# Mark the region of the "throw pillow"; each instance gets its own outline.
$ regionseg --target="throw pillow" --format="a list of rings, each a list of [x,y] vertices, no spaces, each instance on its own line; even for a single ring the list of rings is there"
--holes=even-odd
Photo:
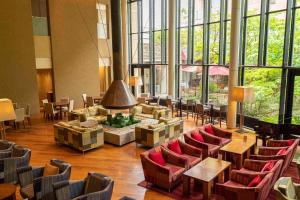
[[[256,176],[248,185],[248,187],[256,187],[262,180],[260,176]]]
[[[282,149],[280,149],[277,153],[276,155],[284,155],[285,154],[287,150],[284,148]]]
[[[264,166],[262,170],[260,171],[262,172],[271,171],[274,166],[274,162],[272,161],[268,161]]]
[[[212,127],[212,125],[208,124],[210,125],[206,125],[205,128],[205,132],[206,132],[212,135],[215,135],[214,131]]]
[[[295,140],[291,139],[287,141],[287,145],[290,146],[294,143]]]
[[[85,187],[84,195],[85,194],[87,194],[95,192],[101,191],[106,188],[106,187],[109,183],[109,178],[104,176],[102,176],[95,174],[89,174],[86,180]]]
[[[150,152],[149,154],[149,158],[154,162],[162,166],[165,166],[166,164],[166,163],[161,152]]]
[[[168,148],[172,151],[176,153],[181,155],[182,153],[179,143],[179,141],[177,140],[174,141],[168,144]]]
[[[50,176],[59,174],[59,168],[50,164],[47,163],[44,168],[43,175],[44,176]]]
[[[191,137],[196,140],[200,142],[204,142],[204,140],[203,136],[196,131],[195,131],[191,133]]]

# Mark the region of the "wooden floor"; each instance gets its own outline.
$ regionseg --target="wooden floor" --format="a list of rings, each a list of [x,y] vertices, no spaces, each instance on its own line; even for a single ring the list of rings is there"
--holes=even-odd
[[[124,196],[132,197],[136,199],[161,200],[172,199],[156,192],[151,191],[137,185],[140,181],[144,180],[139,154],[147,149],[140,147],[136,147],[135,141],[122,147],[118,147],[107,144],[97,149],[89,151],[84,154],[65,146],[58,145],[54,142],[53,129],[53,122],[47,122],[40,116],[35,116],[32,121],[32,125],[17,130],[11,129],[7,130],[7,139],[13,141],[17,144],[29,147],[32,151],[31,162],[32,166],[44,166],[50,159],[54,158],[63,160],[72,164],[72,168],[71,179],[75,180],[84,178],[89,171],[99,172],[107,175],[113,177],[115,184],[113,195],[113,199],[118,199]],[[185,120],[185,130],[192,129],[195,125],[190,116],[189,120]],[[21,199],[18,193],[17,195],[17,199]]]

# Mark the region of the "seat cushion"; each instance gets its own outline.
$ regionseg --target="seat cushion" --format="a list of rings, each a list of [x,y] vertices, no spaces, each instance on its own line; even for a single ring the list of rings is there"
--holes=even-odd
[[[30,184],[26,186],[21,188],[20,191],[21,196],[24,198],[33,199],[34,197],[34,191],[33,184]]]

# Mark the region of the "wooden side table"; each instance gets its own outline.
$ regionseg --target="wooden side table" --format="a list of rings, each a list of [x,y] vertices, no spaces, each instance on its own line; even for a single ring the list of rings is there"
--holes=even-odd
[[[15,200],[16,198],[16,186],[13,184],[0,184],[0,200]]]

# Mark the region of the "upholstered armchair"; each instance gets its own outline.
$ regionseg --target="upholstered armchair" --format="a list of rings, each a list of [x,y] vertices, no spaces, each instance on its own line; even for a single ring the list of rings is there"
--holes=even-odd
[[[15,143],[8,141],[4,140],[0,140],[0,154],[1,152],[12,151],[13,147],[15,144]]]
[[[98,173],[89,173],[87,177],[83,180],[75,181],[63,181],[53,184],[53,189],[56,199],[57,200],[69,200],[73,199],[80,200],[92,199],[111,200],[113,191],[114,183],[113,179],[105,175]]]
[[[289,140],[269,140],[267,143],[267,147],[285,147],[292,148],[292,153],[290,157],[289,158],[288,162],[291,163],[293,159],[297,149],[300,139],[294,139]]]
[[[259,160],[284,160],[281,172],[280,176],[286,169],[287,169],[290,164],[289,160],[291,160],[290,157],[292,156],[293,150],[292,148],[280,147],[259,147],[258,154],[256,155],[250,155],[250,159]],[[280,155],[278,155],[278,152],[282,149],[286,149],[286,151]]]
[[[220,140],[221,146],[223,146],[227,144],[231,141],[232,133],[225,130],[217,127],[211,124],[208,124],[200,128],[200,132],[201,132],[206,135],[208,135],[212,137]],[[211,134],[207,131],[207,127],[211,127],[213,134]]]
[[[159,147],[158,147],[151,149],[141,154],[140,155],[144,174],[145,180],[147,183],[151,183],[166,189],[169,191],[182,180],[182,175],[188,167],[188,163],[186,158],[180,157],[173,154],[171,154],[163,148]],[[161,151],[166,164],[165,166],[160,165],[150,159],[149,154],[151,152],[155,152],[157,151]]]
[[[69,180],[71,172],[71,165],[63,161],[52,159],[50,162],[51,165],[55,166],[59,169],[59,173],[56,175],[47,176],[43,176],[44,171],[44,167],[31,167],[31,166],[19,168],[17,170],[20,186],[20,193],[23,198],[34,199],[38,200],[40,199],[53,200],[55,199],[52,185],[57,182],[67,180]]]
[[[212,157],[217,157],[218,152],[220,148],[221,144],[219,139],[211,136],[207,134],[204,134],[198,130],[200,129],[198,128],[191,131],[185,133],[184,136],[185,142],[190,145],[200,149],[202,150],[202,158],[204,159],[209,156]],[[204,142],[202,142],[198,141],[191,136],[191,135],[194,131],[197,132],[203,136]]]
[[[9,183],[14,183],[14,184],[18,182],[17,173],[17,168],[21,167],[25,167],[29,165],[30,160],[31,156],[31,151],[30,149],[19,146],[13,146],[11,151],[6,151],[0,152],[0,182]]]
[[[247,173],[254,173],[261,172],[265,166],[269,161],[257,160],[246,159],[244,162],[244,166],[238,171],[241,171]],[[269,160],[274,163],[274,164],[271,170],[265,172],[268,173],[273,173],[271,184],[273,186],[279,177],[283,164],[283,160]]]
[[[177,139],[176,139],[166,143],[162,144],[163,149],[164,148],[171,153],[175,154],[178,156],[186,158],[188,161],[188,167],[190,168],[199,163],[202,159],[202,150],[191,145],[185,143]],[[169,144],[177,140],[178,141],[180,148],[182,152],[182,154],[178,154],[169,149]]]
[[[234,170],[231,172],[231,176],[230,180],[224,183],[217,183],[216,186],[216,193],[222,196],[226,198],[224,199],[237,200],[265,200],[267,197],[269,193],[271,188],[270,189],[271,178],[273,174],[272,173],[250,174],[244,173]],[[258,176],[259,175],[260,176],[262,180],[261,181],[257,186],[253,187],[248,187],[248,185],[254,178]]]
[[[273,190],[274,188],[275,198],[277,200],[296,200],[300,198],[300,184],[293,183],[292,178],[290,177],[281,177],[275,184]]]

